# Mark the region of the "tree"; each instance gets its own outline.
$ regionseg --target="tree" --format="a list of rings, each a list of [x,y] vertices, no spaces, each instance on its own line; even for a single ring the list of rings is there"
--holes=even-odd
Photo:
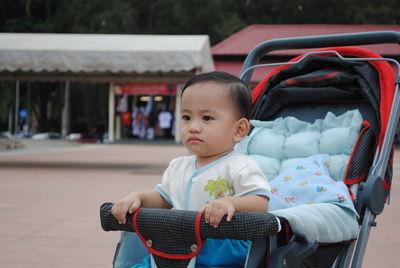
[[[15,98],[15,82],[13,81],[3,81],[1,82],[0,83],[0,129],[7,130],[9,129],[9,124],[12,123],[8,121],[9,119],[9,115],[13,113],[13,110]]]

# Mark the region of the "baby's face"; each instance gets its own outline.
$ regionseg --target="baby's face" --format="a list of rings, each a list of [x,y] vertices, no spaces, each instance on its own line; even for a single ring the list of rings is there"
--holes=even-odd
[[[213,82],[201,82],[188,87],[184,92],[182,96],[181,119],[180,132],[183,144],[193,153],[202,158],[213,158],[217,159],[221,156],[233,150],[233,147],[236,141],[235,137],[235,133],[238,120],[231,97],[228,90],[225,86],[217,84]]]

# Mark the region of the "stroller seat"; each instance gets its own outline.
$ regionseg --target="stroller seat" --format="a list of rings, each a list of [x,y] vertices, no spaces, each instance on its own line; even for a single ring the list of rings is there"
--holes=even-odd
[[[133,215],[127,215],[127,224],[121,226],[111,215],[111,203],[101,206],[101,221],[104,230],[137,231],[147,249],[155,256],[156,267],[193,267],[194,263],[189,261],[197,254],[203,240],[209,238],[230,238],[252,241],[245,267],[348,267],[352,261],[353,267],[361,267],[369,232],[376,216],[380,214],[389,195],[392,175],[392,145],[399,116],[400,96],[394,94],[400,79],[395,80],[392,69],[387,62],[369,60],[380,56],[367,50],[353,47],[333,47],[321,50],[323,54],[301,56],[279,67],[264,79],[252,92],[254,107],[252,115],[254,130],[236,149],[252,156],[261,166],[268,178],[274,178],[300,161],[317,154],[328,154],[333,160],[328,172],[335,181],[343,181],[349,188],[349,192],[354,204],[354,209],[332,202],[307,204],[271,211],[267,213],[237,213],[230,224],[223,220],[220,231],[208,230],[201,215],[196,212],[150,209],[141,209]],[[400,43],[400,33],[382,33],[389,38],[378,39],[374,33],[364,33],[359,35],[339,35],[328,38],[324,37],[298,40],[302,48],[339,40],[336,45],[346,44],[379,43],[379,41]],[[249,81],[250,68],[268,49],[260,45],[245,61],[241,77],[245,82]],[[286,141],[294,137],[286,135],[290,132],[298,137],[291,143]],[[286,137],[280,144],[278,134]],[[347,116],[352,112],[361,116]],[[164,246],[152,241],[163,241]],[[339,58],[332,51],[340,53]],[[162,226],[156,223],[158,217]],[[254,226],[254,221],[261,225]],[[325,120],[329,117],[334,121]],[[277,122],[281,124],[277,129]]]
[[[251,120],[253,128],[252,132],[236,146],[235,150],[248,155],[258,163],[269,180],[272,188],[269,205],[269,211],[288,220],[293,231],[304,236],[310,241],[317,241],[324,243],[347,241],[357,238],[358,232],[357,214],[347,188],[341,181],[346,177],[348,163],[357,140],[361,139],[368,126],[363,127],[363,120],[358,110],[351,110],[337,117],[329,112],[324,119],[317,119],[313,124],[299,120],[294,117],[279,118],[273,121],[265,121]],[[337,205],[345,209],[338,209]]]

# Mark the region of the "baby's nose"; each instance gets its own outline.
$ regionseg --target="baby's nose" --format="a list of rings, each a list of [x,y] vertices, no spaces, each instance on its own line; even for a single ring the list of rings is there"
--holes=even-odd
[[[192,122],[189,127],[189,130],[191,133],[196,132],[200,132],[201,130],[201,128],[199,124],[195,122]]]

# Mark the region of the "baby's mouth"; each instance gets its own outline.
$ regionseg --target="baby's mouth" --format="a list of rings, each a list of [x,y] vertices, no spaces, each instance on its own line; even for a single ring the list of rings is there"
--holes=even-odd
[[[189,143],[201,143],[202,141],[200,138],[196,137],[190,137],[188,140]]]

